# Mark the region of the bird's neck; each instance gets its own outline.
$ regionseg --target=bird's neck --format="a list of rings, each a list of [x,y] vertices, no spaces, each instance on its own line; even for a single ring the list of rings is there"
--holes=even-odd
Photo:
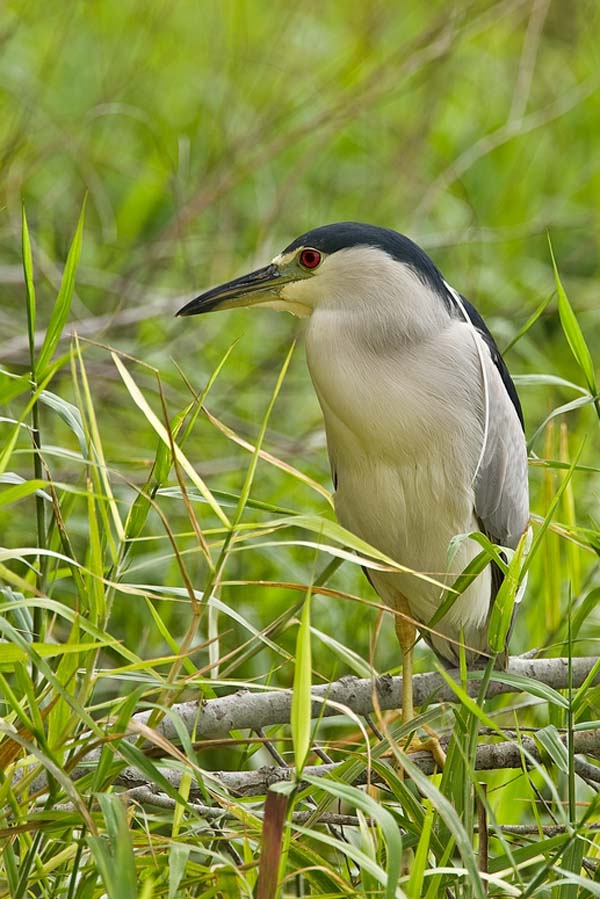
[[[393,303],[362,304],[347,308],[334,305],[325,305],[314,310],[309,321],[307,331],[307,351],[310,357],[312,349],[318,353],[335,353],[345,349],[351,356],[355,352],[373,354],[397,354],[404,349],[411,351],[423,342],[427,342],[446,329],[451,323],[451,318],[439,302],[423,306],[420,310],[403,304]]]

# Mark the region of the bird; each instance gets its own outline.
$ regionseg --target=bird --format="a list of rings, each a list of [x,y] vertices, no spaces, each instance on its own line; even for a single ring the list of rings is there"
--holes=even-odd
[[[391,229],[355,221],[321,225],[299,236],[264,267],[206,291],[182,307],[176,315],[188,316],[241,307],[262,306],[306,318],[305,345],[308,368],[323,415],[333,484],[336,517],[345,528],[402,566],[402,570],[364,570],[378,595],[393,612],[402,656],[402,718],[406,723],[414,717],[412,685],[413,653],[418,629],[446,667],[457,667],[462,643],[468,664],[482,664],[491,653],[487,636],[489,618],[503,575],[496,562],[490,562],[457,597],[434,627],[427,628],[457,577],[481,550],[467,535],[480,531],[495,544],[513,551],[528,528],[529,508],[526,442],[522,409],[514,383],[492,335],[475,307],[448,283],[427,253],[408,237]]]

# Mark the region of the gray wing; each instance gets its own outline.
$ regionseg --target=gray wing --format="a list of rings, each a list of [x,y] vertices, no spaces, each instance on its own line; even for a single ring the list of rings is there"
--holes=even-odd
[[[480,523],[482,531],[494,542],[514,549],[528,524],[529,504],[526,442],[520,418],[512,396],[506,386],[506,377],[510,378],[503,362],[501,370],[489,347],[488,341],[482,339],[480,344],[485,362],[488,397],[488,425],[485,449],[475,483],[475,513]],[[501,359],[496,347],[497,357]]]
[[[448,284],[444,282],[461,315],[469,321],[478,344],[478,354],[485,366],[488,412],[488,417],[485,450],[475,481],[475,513],[482,531],[494,542],[514,549],[529,521],[529,503],[527,457],[523,415],[517,392],[506,365],[496,344],[482,317],[471,303]]]

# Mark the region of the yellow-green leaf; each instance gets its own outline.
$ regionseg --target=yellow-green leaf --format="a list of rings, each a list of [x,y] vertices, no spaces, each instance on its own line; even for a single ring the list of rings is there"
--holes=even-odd
[[[291,709],[291,726],[295,763],[299,776],[303,768],[310,746],[311,722],[311,673],[312,669],[310,629],[310,603],[311,597],[309,593],[304,604],[296,644],[296,661]]]

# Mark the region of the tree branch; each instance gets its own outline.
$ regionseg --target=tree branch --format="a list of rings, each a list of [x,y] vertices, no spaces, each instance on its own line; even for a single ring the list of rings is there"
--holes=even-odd
[[[519,769],[545,763],[534,739],[530,737],[522,737],[519,743],[511,741],[478,745],[475,763],[475,770]],[[249,771],[210,771],[207,776],[216,780],[231,794],[238,796],[264,795],[273,784],[294,780],[295,768],[276,766],[264,766],[257,770]],[[574,752],[600,758],[600,730],[578,731],[574,735]],[[128,767],[119,774],[116,782],[130,789],[148,786],[147,776],[136,768]],[[430,752],[421,751],[408,754],[412,762],[417,765],[424,774],[433,774],[437,767]],[[339,771],[345,762],[308,766],[303,769],[306,774],[317,777],[331,775]],[[583,767],[577,772],[589,782],[600,784],[600,768],[577,759],[576,764],[581,761]],[[159,767],[160,773],[174,789],[179,790],[181,773],[171,768]],[[379,782],[377,775],[365,768],[354,782],[357,785]],[[193,784],[190,790],[190,800],[203,799],[205,795],[199,786]],[[449,743],[449,737],[441,739],[443,745]],[[562,735],[561,739],[566,746],[567,735]]]
[[[193,701],[173,705],[165,717],[155,728],[161,737],[178,742],[175,718],[198,740],[223,738],[236,729],[256,729],[290,722],[291,692],[287,690],[258,693],[242,690],[223,697],[202,702]],[[332,683],[313,687],[311,693],[313,699],[311,715],[316,718],[340,715],[340,705],[362,717],[374,711],[373,697],[376,693],[378,707],[383,711],[401,709],[402,677],[385,676],[371,680],[349,676]],[[505,674],[529,679],[532,695],[539,695],[539,685],[546,685],[556,690],[565,689],[569,686],[567,658],[542,659],[527,659],[516,657],[510,659],[507,672],[494,672],[487,693],[487,697],[516,692],[528,692],[526,684],[503,681]],[[413,676],[413,694],[415,708],[426,704],[455,701],[456,695],[439,673],[427,673]],[[593,656],[572,659],[572,687],[577,688],[581,686],[597,661]],[[480,686],[481,672],[470,672],[467,692],[472,697],[477,697]],[[146,726],[155,712],[145,711],[132,716],[133,725]],[[600,684],[600,671],[594,680],[594,684]],[[455,672],[449,672],[454,678],[459,675]]]
[[[132,716],[126,736],[129,740],[141,736],[145,742],[168,754],[168,744],[178,744],[181,725],[197,742],[226,738],[232,730],[258,730],[262,728],[290,722],[291,692],[286,690],[257,693],[243,690],[217,699],[188,702],[173,705],[162,720],[150,728],[149,723],[156,710],[143,711]],[[345,710],[361,718],[375,711],[374,696],[381,711],[401,709],[402,678],[385,675],[373,680],[345,677],[333,683],[312,687],[312,718],[338,715]],[[487,691],[488,697],[509,693],[528,692],[542,698],[544,686],[559,690],[569,687],[568,659],[536,659],[516,657],[510,660],[507,672],[494,672]],[[219,772],[214,778],[234,794],[253,795],[264,793],[272,783],[292,778],[293,769],[282,767],[265,767],[259,771],[237,772]],[[534,759],[540,759],[534,740],[525,736],[520,743],[512,742],[483,744],[478,747],[476,765],[481,770],[522,767],[521,747],[525,747]],[[455,692],[437,672],[413,676],[414,707],[455,700]],[[575,752],[593,756],[600,756],[600,730],[575,733]],[[572,658],[571,684],[576,690],[587,680],[598,660],[593,657]],[[135,768],[127,768],[119,775],[117,783],[131,788],[148,784],[148,778]],[[99,759],[101,750],[96,748],[86,754],[84,759],[69,775],[74,779],[84,776]],[[576,771],[588,782],[600,782],[600,774],[595,766],[578,758]],[[411,757],[425,774],[433,773],[434,763],[429,753],[420,752]],[[481,672],[470,672],[466,690],[470,696],[477,697],[480,687]],[[43,771],[28,787],[33,792],[46,790],[47,779]],[[338,765],[322,764],[305,770],[318,776],[334,771]],[[180,776],[171,769],[163,768],[161,772],[176,785]],[[594,685],[600,683],[599,671],[593,680]],[[449,672],[455,678],[458,672]],[[15,782],[23,775],[17,774]]]

